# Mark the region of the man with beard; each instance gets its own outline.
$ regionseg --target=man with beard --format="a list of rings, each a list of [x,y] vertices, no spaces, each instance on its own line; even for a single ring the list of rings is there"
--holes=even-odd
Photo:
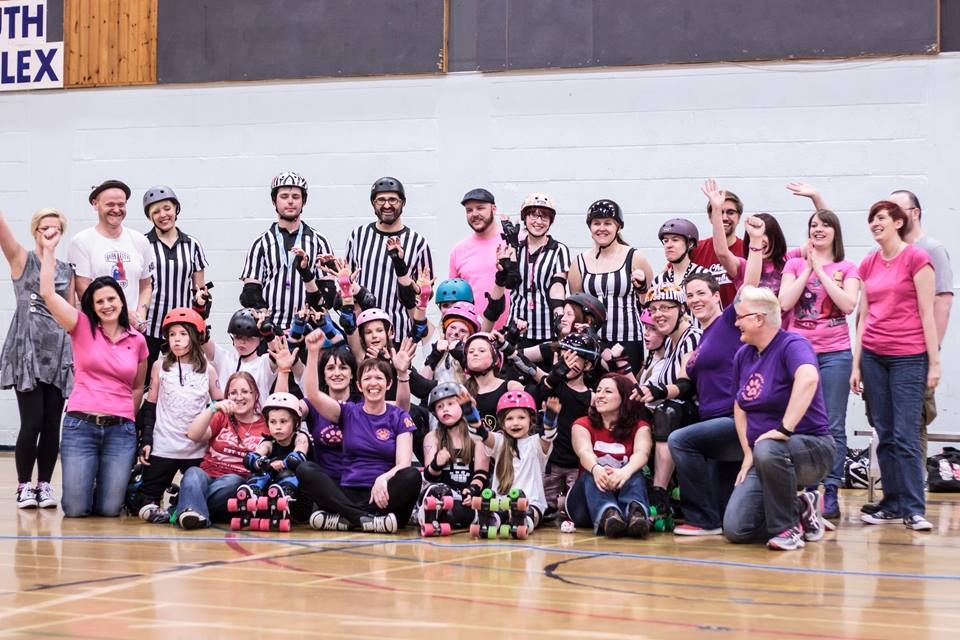
[[[496,206],[493,194],[484,188],[476,188],[467,192],[460,203],[465,209],[466,221],[474,233],[456,245],[450,254],[449,267],[449,278],[461,278],[469,283],[474,295],[474,305],[478,315],[482,314],[488,303],[488,295],[494,286],[497,269],[497,248],[501,245],[500,228],[495,219]],[[506,308],[494,320],[494,329],[501,329],[506,323],[508,316]],[[510,293],[506,292],[505,305],[509,304]]]
[[[304,275],[312,282],[315,277],[315,269],[310,267],[303,275],[297,267],[297,257],[292,251],[296,246],[307,254],[309,264],[313,265],[318,256],[330,254],[331,250],[327,240],[300,219],[307,197],[307,181],[297,173],[287,171],[277,175],[271,183],[271,196],[278,218],[267,231],[258,237],[250,247],[240,278],[245,283],[239,301],[244,308],[271,309],[273,315],[269,318],[276,330],[285,330],[290,327],[295,313],[305,305]]]
[[[697,244],[690,254],[692,262],[710,270],[720,285],[721,301],[724,308],[730,305],[734,299],[737,289],[728,276],[725,269],[717,257],[712,241],[706,241]],[[717,211],[712,209],[708,202],[707,209],[708,219],[712,220],[714,215],[721,215],[727,244],[734,256],[744,257],[744,245],[743,240],[737,237],[737,226],[743,211],[743,204],[739,197],[730,191],[726,191],[726,197],[721,210]]]
[[[406,200],[404,187],[400,181],[392,177],[381,177],[371,186],[370,199],[377,221],[357,227],[351,234],[347,242],[346,259],[352,270],[359,269],[357,283],[376,298],[381,309],[390,315],[393,325],[397,344],[410,333],[413,322],[398,294],[398,268],[403,269],[415,283],[422,276],[426,278],[432,277],[433,268],[431,252],[424,238],[402,223],[401,218]],[[391,255],[387,249],[387,241],[391,238],[398,238],[400,251]]]
[[[101,276],[111,276],[117,281],[124,293],[127,305],[130,326],[140,331],[145,329],[147,312],[151,296],[151,279],[155,266],[153,255],[148,242],[143,234],[124,228],[123,223],[126,216],[126,204],[131,192],[129,186],[118,180],[108,180],[93,188],[89,196],[89,202],[97,212],[98,222],[96,226],[80,231],[71,241],[68,248],[67,261],[75,266],[75,282],[78,299],[82,298],[84,292],[94,279]]]

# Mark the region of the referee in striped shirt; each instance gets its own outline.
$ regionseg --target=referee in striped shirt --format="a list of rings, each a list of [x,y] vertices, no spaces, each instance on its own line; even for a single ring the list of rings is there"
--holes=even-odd
[[[399,341],[408,334],[412,324],[412,319],[398,297],[397,275],[386,249],[387,238],[398,237],[401,242],[403,254],[411,278],[416,281],[427,269],[432,276],[433,268],[431,252],[424,238],[402,223],[401,218],[406,199],[403,184],[393,177],[384,177],[377,180],[371,188],[370,198],[377,221],[356,228],[350,235],[346,250],[346,258],[352,269],[359,269],[358,283],[376,297],[380,308],[391,316],[395,330],[395,341]]]
[[[143,196],[144,213],[154,226],[146,235],[152,249],[156,268],[153,275],[152,294],[147,315],[145,335],[149,350],[146,383],[149,387],[152,366],[159,356],[162,340],[161,327],[164,317],[173,308],[192,306],[194,291],[204,288],[204,271],[208,264],[200,243],[177,228],[176,224],[181,208],[180,201],[172,188],[163,185],[151,187]]]
[[[264,233],[255,240],[250,248],[240,278],[245,283],[240,298],[241,305],[246,308],[262,309],[267,308],[272,310],[271,320],[276,330],[285,330],[289,328],[296,312],[305,306],[306,298],[303,280],[295,266],[296,256],[292,252],[293,247],[301,247],[313,263],[318,256],[332,254],[328,241],[300,219],[307,199],[307,181],[295,172],[282,172],[275,177],[271,185],[271,196],[279,219]]]

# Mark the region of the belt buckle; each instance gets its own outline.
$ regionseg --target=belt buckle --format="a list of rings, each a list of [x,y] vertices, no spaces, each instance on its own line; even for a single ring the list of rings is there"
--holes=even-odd
[[[107,426],[110,416],[101,415],[97,415],[95,419],[95,424],[100,427]]]

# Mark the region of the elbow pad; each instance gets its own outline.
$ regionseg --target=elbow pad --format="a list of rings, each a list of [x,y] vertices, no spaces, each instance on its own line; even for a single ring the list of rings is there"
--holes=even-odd
[[[417,297],[416,292],[412,284],[406,284],[406,285],[398,283],[397,296],[404,308],[408,310],[416,308],[417,304]]]
[[[679,391],[678,398],[686,400],[694,397],[696,390],[691,380],[686,378],[679,378],[674,384],[678,387]]]
[[[505,295],[495,299],[491,297],[489,293],[485,292],[484,294],[487,300],[487,305],[483,314],[484,318],[495,323],[504,312],[506,307],[505,300]]]
[[[268,307],[263,295],[263,284],[250,282],[244,284],[239,300],[241,305],[245,308],[264,309]]]
[[[140,446],[153,445],[153,434],[156,421],[156,403],[145,401],[142,405],[136,417],[136,423],[140,436]]]

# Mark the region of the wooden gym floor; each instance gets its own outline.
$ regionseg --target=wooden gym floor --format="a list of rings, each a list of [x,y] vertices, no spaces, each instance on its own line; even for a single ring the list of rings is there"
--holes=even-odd
[[[600,539],[585,531],[565,535],[552,528],[539,530],[527,541],[475,541],[464,533],[422,541],[412,530],[397,536],[319,533],[300,526],[290,534],[235,532],[219,527],[191,533],[130,518],[67,520],[56,510],[16,510],[13,459],[0,456],[0,513],[6,514],[0,525],[0,638],[166,639],[173,638],[370,638],[740,638],[919,638],[954,633],[960,623],[960,497],[933,495],[927,514],[936,525],[933,533],[910,533],[902,525],[862,526],[855,518],[865,492],[843,493],[844,519],[838,531],[798,552],[770,552],[761,546],[732,546],[718,538],[686,539],[655,533],[646,541]]]

